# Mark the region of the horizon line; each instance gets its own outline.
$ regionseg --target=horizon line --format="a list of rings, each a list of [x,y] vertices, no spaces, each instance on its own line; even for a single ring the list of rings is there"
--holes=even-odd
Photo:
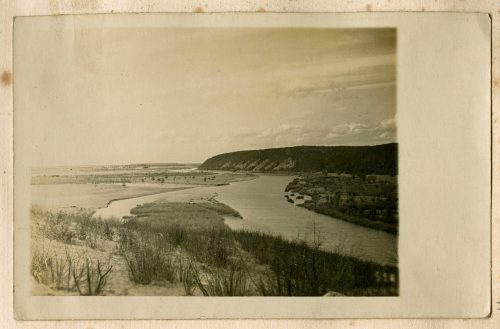
[[[132,163],[98,164],[65,164],[37,165],[31,166],[31,169],[54,168],[80,167],[84,167],[88,166],[93,167],[99,166],[103,167],[120,166],[162,165],[200,165],[207,160],[214,157],[219,155],[232,153],[254,151],[259,151],[268,150],[289,148],[310,147],[373,147],[386,145],[393,144],[398,144],[397,140],[396,142],[391,142],[379,144],[367,145],[301,145],[291,146],[275,147],[255,149],[246,149],[234,151],[219,153],[215,155],[208,157],[204,160],[200,162],[194,162],[190,161],[186,162],[142,162]]]

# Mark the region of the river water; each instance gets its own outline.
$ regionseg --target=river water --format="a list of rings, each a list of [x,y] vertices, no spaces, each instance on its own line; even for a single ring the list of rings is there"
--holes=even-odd
[[[226,224],[233,229],[240,229],[255,230],[282,236],[289,239],[305,239],[310,241],[313,237],[313,227],[320,235],[323,249],[333,251],[341,251],[350,255],[384,264],[397,265],[397,236],[384,232],[371,229],[356,225],[307,210],[287,201],[284,195],[284,190],[287,184],[292,180],[294,176],[279,176],[263,175],[256,179],[234,183],[223,186],[202,186],[130,199],[114,201],[106,208],[98,209],[95,215],[103,217],[122,217],[130,214],[130,210],[137,205],[155,201],[161,199],[173,202],[184,202],[217,195],[217,200],[237,210],[244,219],[226,218]]]

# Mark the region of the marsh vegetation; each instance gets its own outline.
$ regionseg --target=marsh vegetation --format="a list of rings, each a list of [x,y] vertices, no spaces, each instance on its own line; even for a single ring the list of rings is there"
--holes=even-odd
[[[360,260],[353,257],[344,255],[339,246],[338,252],[328,252],[322,249],[322,234],[314,228],[312,232],[314,238],[310,244],[302,240],[291,241],[280,237],[258,232],[232,231],[224,223],[224,216],[239,217],[238,212],[222,203],[213,202],[176,203],[159,201],[135,207],[131,217],[122,220],[93,218],[91,212],[50,212],[33,206],[31,213],[33,229],[31,272],[38,285],[42,285],[51,289],[53,294],[99,295],[118,295],[127,294],[128,289],[121,289],[123,285],[154,288],[169,287],[169,294],[182,295],[226,296],[319,296],[331,293],[353,296],[372,295],[397,295],[397,268]]]

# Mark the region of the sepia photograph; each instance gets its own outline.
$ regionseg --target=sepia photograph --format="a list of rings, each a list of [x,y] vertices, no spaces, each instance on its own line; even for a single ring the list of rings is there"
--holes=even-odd
[[[34,45],[51,45],[33,64],[43,63],[44,79],[51,90],[33,86],[38,108],[32,123],[32,133],[37,142],[31,176],[31,271],[34,295],[284,296],[398,296],[398,218],[396,112],[396,29],[192,28],[138,29],[107,28],[86,30],[83,26],[76,31],[72,54],[57,46],[59,36],[41,31]]]
[[[79,25],[72,36],[70,52],[55,31],[40,30],[31,46],[35,50],[31,70],[41,70],[43,85],[33,85],[29,101],[37,100],[30,131],[36,147],[31,168],[31,206],[30,217],[32,294],[36,296],[82,295],[157,296],[398,296],[398,147],[396,135],[396,55],[397,31],[393,28],[325,29],[289,28],[111,28],[89,29]]]

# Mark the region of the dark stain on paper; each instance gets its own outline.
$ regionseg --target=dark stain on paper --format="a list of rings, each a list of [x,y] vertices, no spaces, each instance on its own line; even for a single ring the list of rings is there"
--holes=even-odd
[[[6,70],[2,72],[0,79],[3,86],[10,86],[10,85],[12,81],[12,75],[10,71]]]

